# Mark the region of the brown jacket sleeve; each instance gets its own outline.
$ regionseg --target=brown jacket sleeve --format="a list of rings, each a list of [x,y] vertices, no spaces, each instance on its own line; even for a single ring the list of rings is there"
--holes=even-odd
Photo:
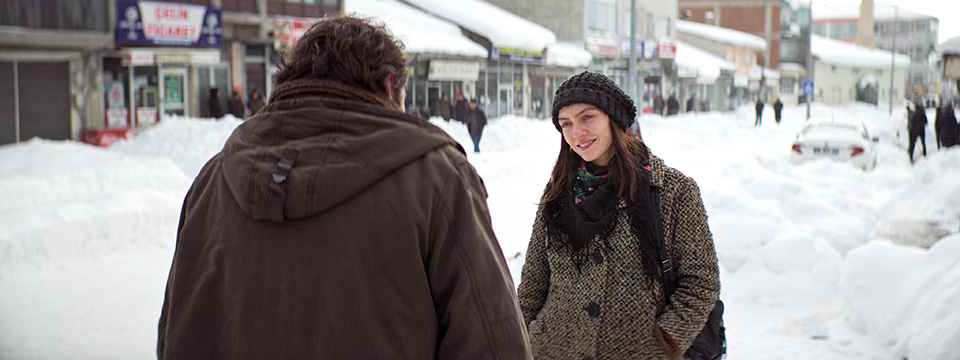
[[[436,199],[430,229],[432,243],[428,249],[427,274],[441,329],[437,353],[437,359],[531,359],[529,343],[517,303],[515,288],[500,247],[493,232],[486,201],[486,192],[479,177],[468,163],[458,165],[459,172],[446,181],[442,195]]]

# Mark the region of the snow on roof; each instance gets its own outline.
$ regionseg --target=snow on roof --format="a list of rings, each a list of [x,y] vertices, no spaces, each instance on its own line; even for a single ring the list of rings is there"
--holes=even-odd
[[[688,34],[727,44],[749,47],[760,50],[766,50],[767,42],[761,37],[738,31],[721,27],[682,20],[677,20],[676,31]]]
[[[583,44],[574,42],[558,41],[557,42],[547,46],[546,55],[546,64],[551,65],[571,67],[585,67],[589,65],[592,60],[592,54],[585,50]]]
[[[484,47],[464,36],[458,26],[430,15],[397,0],[345,0],[344,5],[345,14],[355,13],[362,16],[368,16],[380,19],[394,35],[404,43],[408,53],[438,54],[481,57],[486,58],[489,52]]]
[[[556,41],[556,37],[553,32],[542,26],[505,10],[480,0],[404,0],[407,2],[427,12],[456,23],[465,28],[489,39],[494,47],[503,48],[513,48],[532,51],[540,51]]]
[[[813,55],[823,62],[836,65],[873,68],[889,68],[891,65],[891,52],[883,50],[866,48],[849,43],[814,35],[811,40],[811,46]],[[895,62],[897,67],[908,67],[910,63],[910,59],[907,55],[895,54]]]
[[[698,83],[705,84],[713,84],[721,74],[721,70],[735,71],[737,66],[721,58],[682,41],[677,41],[676,57],[675,60],[678,68],[684,72],[696,76]]]
[[[845,20],[843,19],[855,20],[859,17],[860,5],[848,5],[846,6],[829,6],[813,7],[812,10],[813,21],[824,20]],[[898,20],[917,20],[931,18],[935,17],[922,14],[891,5],[881,5],[875,4],[873,16],[875,20],[886,21],[890,21],[894,20],[895,15]]]
[[[947,54],[960,54],[960,36],[949,39],[942,43],[937,46],[937,50],[942,53]]]

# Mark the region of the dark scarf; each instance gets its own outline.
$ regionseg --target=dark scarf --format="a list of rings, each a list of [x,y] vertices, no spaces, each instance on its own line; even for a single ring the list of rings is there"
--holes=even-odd
[[[401,111],[401,107],[384,93],[378,93],[332,80],[298,79],[282,83],[276,88],[270,100],[273,101],[292,99],[307,96],[316,96],[343,99],[360,102],[383,107],[397,111]]]
[[[562,247],[569,247],[574,264],[579,268],[588,256],[589,244],[598,235],[603,244],[597,244],[609,249],[608,238],[617,214],[617,206],[620,199],[614,186],[608,180],[606,175],[594,175],[595,170],[581,164],[571,190],[563,194],[559,199],[546,205],[545,212],[548,234],[560,238],[562,233],[566,235],[566,241],[558,244]],[[648,276],[659,278],[660,272],[658,261],[659,249],[655,240],[655,228],[653,223],[654,211],[650,184],[645,180],[635,197],[636,201],[626,200],[631,229],[637,238],[641,254],[644,271]]]

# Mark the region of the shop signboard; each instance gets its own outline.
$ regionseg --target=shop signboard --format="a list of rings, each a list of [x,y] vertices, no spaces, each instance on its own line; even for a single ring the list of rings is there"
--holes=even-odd
[[[428,76],[428,80],[434,80],[441,81],[445,80],[454,81],[475,81],[479,79],[480,69],[480,64],[476,62],[454,61],[442,60],[431,60],[429,63]]]
[[[493,58],[502,61],[509,62],[534,63],[539,64],[543,62],[543,50],[529,50],[516,48],[502,47],[494,48]]]
[[[657,57],[661,59],[674,59],[676,56],[676,43],[672,41],[663,40],[658,43],[658,52]]]
[[[118,47],[131,46],[165,46],[211,48],[219,48],[222,42],[222,11],[218,8],[189,4],[128,0],[117,0],[116,43]]]
[[[286,49],[294,44],[318,19],[293,18],[289,17],[279,17],[274,20],[274,48],[281,53]]]

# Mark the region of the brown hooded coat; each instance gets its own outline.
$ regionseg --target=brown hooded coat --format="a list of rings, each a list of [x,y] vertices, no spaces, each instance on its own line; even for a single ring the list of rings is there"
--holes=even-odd
[[[269,104],[234,131],[222,150],[205,165],[186,196],[181,215],[176,247],[159,324],[158,359],[522,359],[531,357],[510,274],[491,227],[484,186],[458,144],[438,128],[422,120],[370,102],[369,93],[325,84],[312,93],[302,86],[279,88]]]

